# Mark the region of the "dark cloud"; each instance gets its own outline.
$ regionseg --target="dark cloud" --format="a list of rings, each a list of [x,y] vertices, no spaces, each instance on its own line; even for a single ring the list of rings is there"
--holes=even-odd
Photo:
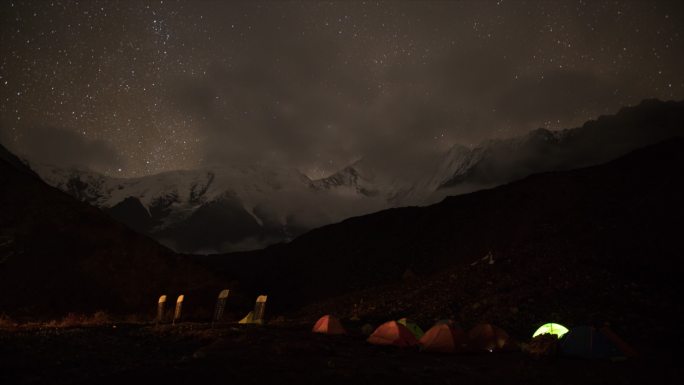
[[[513,125],[529,127],[534,124],[541,125],[546,121],[571,121],[577,116],[583,116],[584,111],[603,111],[612,107],[612,102],[622,94],[629,94],[633,92],[631,83],[619,84],[609,79],[590,72],[566,70],[553,70],[543,74],[543,76],[525,77],[511,83],[509,87],[502,91],[498,104],[498,109]]]
[[[454,144],[474,145],[483,140],[519,135],[539,127],[554,129],[577,126],[585,121],[647,98],[676,99],[684,98],[684,79],[680,69],[684,56],[684,41],[680,33],[684,20],[684,7],[678,2],[432,2],[428,1],[354,2],[220,2],[186,1],[140,4],[94,0],[84,4],[44,10],[40,1],[6,7],[1,44],[11,53],[2,73],[8,84],[0,89],[2,120],[19,131],[24,127],[56,125],[95,133],[125,155],[125,173],[138,175],[205,164],[274,163],[298,168],[314,176],[329,174],[362,157],[383,173],[398,174],[421,172]]]
[[[101,140],[92,140],[71,130],[53,127],[36,126],[24,128],[20,136],[11,136],[0,129],[0,140],[15,153],[28,157],[31,162],[37,162],[50,165],[57,165],[67,167],[75,166],[96,169],[107,169],[120,167],[123,162],[118,153],[108,144]]]

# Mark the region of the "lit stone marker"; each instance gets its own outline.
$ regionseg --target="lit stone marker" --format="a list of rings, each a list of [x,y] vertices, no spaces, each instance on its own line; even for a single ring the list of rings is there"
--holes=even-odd
[[[229,289],[224,289],[219,293],[215,308],[214,317],[213,315],[212,324],[219,321],[222,319],[225,308],[226,301],[229,295]]]
[[[180,320],[181,316],[182,309],[182,305],[184,300],[184,294],[183,296],[182,294],[178,296],[176,303],[175,311],[173,320],[173,324]]]
[[[158,324],[163,322],[164,318],[165,307],[167,299],[167,295],[162,295],[159,297],[157,311],[156,323]]]
[[[265,310],[266,305],[267,297],[266,295],[261,295],[257,298],[254,310],[254,323],[263,324],[264,320]]]

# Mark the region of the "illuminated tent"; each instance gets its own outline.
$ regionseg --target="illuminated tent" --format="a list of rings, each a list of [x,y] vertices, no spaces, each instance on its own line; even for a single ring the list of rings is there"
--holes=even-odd
[[[469,346],[473,351],[490,352],[508,350],[513,347],[513,343],[507,333],[503,330],[490,324],[479,324],[471,329],[468,333]]]
[[[395,321],[389,321],[379,326],[366,341],[375,345],[389,345],[403,347],[418,346],[418,341],[410,330],[405,326]]]
[[[249,312],[243,319],[238,322],[241,324],[257,324],[261,325],[264,323],[265,305],[266,307],[267,295],[261,295],[257,297],[255,305],[254,310]]]
[[[560,351],[563,355],[594,359],[607,359],[618,360],[636,356],[637,352],[607,327],[603,327],[599,329],[589,326],[579,326],[571,329],[560,342]]]
[[[443,322],[437,324],[428,330],[419,340],[422,350],[428,352],[439,352],[446,353],[463,352],[467,351],[468,345],[468,339],[466,333],[460,328],[454,326],[450,323]]]
[[[339,334],[346,334],[346,331],[338,319],[330,315],[325,315],[318,320],[311,331],[315,333],[330,334],[334,335]]]
[[[407,318],[402,318],[397,321],[398,323],[403,325],[410,330],[416,339],[420,339],[424,334],[424,332],[420,327],[420,326],[413,322],[408,320]]]
[[[538,328],[532,336],[533,338],[544,334],[551,334],[555,335],[560,338],[569,331],[567,328],[562,325],[555,323],[546,323]]]
[[[250,324],[255,322],[254,319],[254,312],[252,311],[250,311],[244,318],[239,321],[239,324]]]

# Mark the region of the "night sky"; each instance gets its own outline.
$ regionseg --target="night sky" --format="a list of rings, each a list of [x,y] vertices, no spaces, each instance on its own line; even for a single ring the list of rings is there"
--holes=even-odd
[[[264,164],[296,167],[311,177],[322,177],[360,158],[387,170],[405,170],[407,166],[425,164],[455,144],[474,145],[485,139],[515,136],[541,126],[553,129],[577,126],[590,119],[647,98],[684,99],[684,2],[512,1],[432,2],[313,2],[97,1],[3,0],[0,6],[0,141],[29,160],[85,167],[111,175],[136,176],[211,165]]]

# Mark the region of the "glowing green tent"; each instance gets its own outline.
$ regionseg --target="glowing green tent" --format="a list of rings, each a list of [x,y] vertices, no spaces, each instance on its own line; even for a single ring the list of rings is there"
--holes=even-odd
[[[568,333],[569,329],[560,324],[554,323],[547,323],[538,328],[533,335],[533,338],[539,335],[546,334],[551,334],[555,335],[560,339],[564,334]]]
[[[415,323],[410,321],[406,318],[402,318],[397,321],[398,323],[403,325],[408,329],[409,329],[416,339],[420,339],[424,334],[424,331]]]

